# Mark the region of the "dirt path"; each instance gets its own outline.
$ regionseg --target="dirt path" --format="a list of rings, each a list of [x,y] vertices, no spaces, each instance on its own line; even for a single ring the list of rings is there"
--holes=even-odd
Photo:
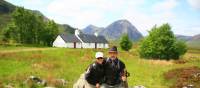
[[[25,49],[21,49],[9,50],[1,50],[0,53],[12,53],[21,52],[34,51],[38,51],[51,50],[55,50],[57,48],[29,48]]]

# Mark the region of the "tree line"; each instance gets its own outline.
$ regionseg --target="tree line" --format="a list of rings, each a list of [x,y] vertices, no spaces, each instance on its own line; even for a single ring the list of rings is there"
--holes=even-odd
[[[38,45],[51,46],[54,40],[58,34],[59,33],[58,26],[53,20],[45,20],[43,16],[36,14],[32,11],[24,9],[26,8],[21,7],[17,7],[13,13],[12,14],[12,20],[5,28],[4,32],[4,36],[3,40],[7,42],[13,43],[28,44],[34,44]]]

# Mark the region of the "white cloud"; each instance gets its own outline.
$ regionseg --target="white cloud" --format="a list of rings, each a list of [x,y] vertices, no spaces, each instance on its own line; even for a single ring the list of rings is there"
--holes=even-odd
[[[190,5],[194,8],[200,10],[200,0],[187,0]]]
[[[73,26],[80,27],[78,28],[83,28],[88,25],[91,24],[102,24],[99,22],[105,22],[106,19],[104,18],[107,18],[109,13],[111,13],[114,15],[115,15],[114,13],[122,13],[125,8],[126,10],[129,6],[132,8],[143,3],[143,0],[130,0],[126,1],[122,0],[55,0],[49,4],[47,8],[47,11],[51,14],[52,14],[50,18],[54,19],[58,19],[60,23],[67,23]],[[115,14],[118,15],[120,14]],[[71,19],[70,21],[68,20]],[[117,20],[119,19],[114,19]]]
[[[44,1],[40,0],[23,0],[20,2],[22,6],[25,6],[25,8],[31,9],[35,8],[33,9],[41,9],[41,7],[43,7],[45,3]]]
[[[108,7],[103,6],[105,0],[100,1],[88,0],[69,0],[71,1],[65,0],[55,0],[49,4],[47,8],[48,12],[56,16],[52,18],[55,19],[59,19],[59,22],[62,23],[68,23],[72,25],[72,26],[81,27],[83,27],[82,28],[86,26],[90,23],[94,23],[102,19],[103,19],[104,16],[103,15],[105,10],[109,10],[109,8],[113,8],[110,3],[104,4],[109,6],[106,6]]]
[[[161,25],[160,24],[168,22],[176,17],[174,13],[171,11],[179,4],[174,0],[166,0],[156,3],[153,7],[148,9],[155,15],[150,15],[143,12],[139,10],[141,5],[143,5],[145,1],[143,0],[126,0],[128,1],[120,0],[94,0],[75,0],[71,1],[65,0],[55,0],[49,4],[47,8],[48,12],[52,14],[54,14],[53,15],[52,19],[56,19],[56,21],[62,23],[66,23],[79,28],[83,28],[90,24],[94,24],[95,25],[100,24],[104,24],[101,22],[105,22],[108,15],[106,14],[111,13],[113,14],[111,15],[119,15],[119,18],[111,20],[113,21],[121,19],[126,19],[130,21],[136,26],[136,28],[144,34],[147,35],[147,30],[151,29],[155,24]],[[106,26],[105,24],[104,27]]]
[[[177,0],[164,0],[161,2],[159,2],[154,5],[152,9],[153,9],[154,12],[160,16],[162,16],[162,18],[166,19],[175,18],[176,16],[174,12],[173,13],[174,8],[178,6],[179,4]]]
[[[170,21],[171,23],[170,19],[166,18],[165,19],[163,15],[159,16],[160,15],[153,16],[146,14],[145,14],[141,12],[135,11],[131,10],[133,11],[126,11],[123,16],[124,19],[129,19],[127,20],[131,21],[132,24],[136,26],[137,29],[141,32],[143,33],[141,34],[147,35],[149,30],[155,25],[159,26],[163,24],[164,23],[170,23],[171,25]]]
[[[181,27],[179,26],[175,26],[173,31],[177,34],[188,35],[188,36],[200,34],[199,28],[200,30],[200,25],[198,24],[196,25],[182,25]],[[178,29],[178,30],[177,31],[177,29]]]
[[[177,12],[173,10],[180,4],[179,0],[159,0],[149,5],[149,0],[21,0],[20,5],[26,6],[24,7],[26,8],[30,8],[32,9],[39,10],[49,18],[54,20],[58,23],[68,24],[74,27],[81,28],[83,28],[90,24],[95,24],[93,25],[104,27],[108,25],[112,22],[121,19],[125,19],[129,20],[132,24],[136,26],[137,29],[145,35],[148,35],[147,30],[150,30],[155,24],[160,25],[167,22],[171,24],[174,32],[178,33],[189,34],[191,35],[195,33],[191,31],[189,32],[185,32],[185,30],[188,30],[181,25],[189,25],[185,19],[180,19]],[[188,0],[192,7],[199,8],[200,3],[199,5],[200,0]],[[198,31],[198,28],[194,28],[191,30]]]
[[[145,35],[149,34],[148,33],[147,31],[149,31],[154,25],[158,25],[158,26],[164,23],[169,23],[171,24],[176,18],[176,14],[172,11],[178,4],[179,3],[175,1],[177,0],[163,0],[165,1],[158,2],[154,4],[152,8],[149,8],[149,14],[143,12],[138,10],[139,9],[129,9],[124,13],[123,18],[130,20],[139,30],[141,32]]]
[[[128,10],[124,13],[123,18],[125,19],[129,19],[127,20],[131,21],[132,24],[136,26],[137,29],[139,29],[139,31],[146,35],[147,35],[148,32],[146,31],[148,30],[154,25],[157,23],[154,19],[147,15],[145,15],[142,13],[137,11],[129,10]]]
[[[42,5],[43,3],[43,1],[39,0],[24,0],[24,2],[23,0],[24,4],[29,5],[34,5],[34,6],[38,5]]]
[[[63,1],[59,0],[58,2],[58,0],[56,1],[51,3],[48,7],[48,12],[52,13],[52,14],[56,15],[56,17],[52,19],[54,19],[58,18],[59,23],[68,23],[73,26],[76,27],[82,28],[86,26],[90,23],[94,23],[99,21],[99,20],[103,19],[103,12],[102,12],[98,10],[92,10],[89,8],[98,8],[96,7],[87,7],[89,6],[88,3],[84,2],[79,2],[75,0],[68,2],[70,1]],[[96,2],[92,2],[90,3],[94,3]],[[82,3],[84,4],[79,4]]]
[[[159,2],[154,5],[153,9],[156,11],[170,11],[176,7],[178,5],[177,0],[164,0],[161,2]]]
[[[15,5],[23,7],[27,9],[35,10],[39,10],[40,12],[44,13],[47,5],[48,4],[48,0],[5,0]]]

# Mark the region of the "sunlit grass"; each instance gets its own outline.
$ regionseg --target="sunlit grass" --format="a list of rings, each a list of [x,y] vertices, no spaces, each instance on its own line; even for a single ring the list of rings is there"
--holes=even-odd
[[[58,78],[62,78],[68,81],[68,85],[67,88],[72,88],[73,83],[79,78],[80,74],[84,72],[88,65],[93,61],[94,61],[94,55],[96,51],[103,51],[107,56],[107,50],[101,49],[102,50],[86,49],[76,49],[56,48],[52,50],[51,48],[48,50],[33,51],[21,52],[5,53],[1,53],[0,56],[0,81],[4,84],[12,83],[14,84],[19,88],[20,88],[20,84],[28,77],[32,75],[38,76],[44,79],[49,80]],[[197,53],[189,52],[184,56],[183,56],[182,60],[187,60],[189,61],[185,64],[175,64],[174,61],[170,61],[148,60],[139,58],[139,57],[135,49],[134,49],[129,52],[120,51],[119,53],[119,57],[126,65],[127,69],[131,74],[131,75],[128,79],[129,85],[132,86],[139,85],[143,85],[147,87],[148,88],[168,88],[172,83],[173,82],[168,82],[163,78],[163,74],[168,71],[172,69],[183,67],[196,66],[200,66],[198,62],[200,59],[200,55],[198,50],[194,52],[198,52]],[[11,50],[10,48],[7,50]]]

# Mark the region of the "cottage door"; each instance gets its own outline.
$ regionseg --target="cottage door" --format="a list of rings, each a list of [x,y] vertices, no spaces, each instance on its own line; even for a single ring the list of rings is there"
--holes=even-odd
[[[74,48],[76,48],[76,42],[74,42]]]
[[[95,42],[95,49],[97,49],[97,42]]]

